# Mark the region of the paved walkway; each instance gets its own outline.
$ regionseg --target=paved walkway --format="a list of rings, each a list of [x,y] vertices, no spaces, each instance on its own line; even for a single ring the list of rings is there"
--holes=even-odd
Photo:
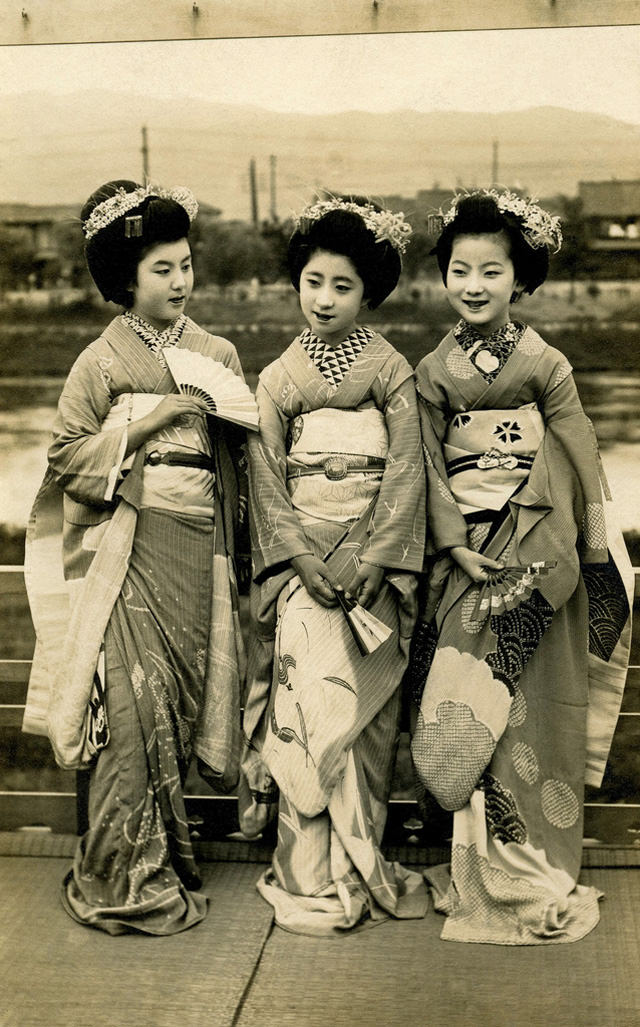
[[[640,873],[636,868],[586,869],[582,878],[605,891],[601,924],[585,940],[571,945],[517,948],[449,943],[440,941],[441,918],[431,909],[423,921],[387,922],[361,932],[329,940],[295,936],[272,926],[270,910],[253,889],[262,866],[254,863],[224,862],[203,864],[204,889],[210,900],[210,912],[204,924],[173,938],[113,937],[76,925],[62,910],[57,893],[68,859],[39,856],[0,857],[0,887],[3,910],[0,925],[1,992],[0,1025],[10,1027],[343,1027],[548,1027],[640,1027]]]

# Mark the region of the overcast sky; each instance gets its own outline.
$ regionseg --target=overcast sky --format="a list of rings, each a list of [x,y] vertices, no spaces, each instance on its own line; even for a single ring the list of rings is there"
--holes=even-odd
[[[591,28],[304,37],[0,47],[0,97],[35,90],[64,93],[98,87],[159,96],[175,100],[180,96],[199,96],[217,102],[258,105],[279,111],[326,113],[351,109],[386,111],[398,109],[503,111],[550,104],[606,114],[640,124],[640,26]]]

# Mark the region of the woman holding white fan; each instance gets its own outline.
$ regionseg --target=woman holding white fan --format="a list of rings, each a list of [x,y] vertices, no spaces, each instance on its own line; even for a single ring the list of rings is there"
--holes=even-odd
[[[211,380],[235,378],[241,408],[253,407],[233,344],[203,331],[183,313],[194,283],[188,232],[198,207],[189,189],[161,190],[127,181],[112,181],[91,195],[82,212],[88,266],[101,295],[125,308],[77,358],[60,398],[46,476],[34,506],[29,530],[26,575],[38,641],[24,727],[50,736],[58,764],[66,768],[90,767],[89,826],[63,887],[64,908],[78,921],[115,934],[131,930],[158,935],[177,933],[201,921],[206,913],[190,839],[182,789],[192,754],[197,754],[203,776],[223,790],[236,785],[239,741],[239,692],[243,655],[237,615],[234,539],[246,507],[242,479],[244,429],[207,414],[215,408],[205,396],[178,393],[170,354],[192,352],[197,360],[206,358]],[[235,420],[252,426],[253,410]]]

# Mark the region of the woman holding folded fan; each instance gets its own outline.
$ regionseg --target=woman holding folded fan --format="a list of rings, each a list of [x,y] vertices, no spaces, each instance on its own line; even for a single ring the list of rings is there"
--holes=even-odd
[[[335,199],[315,203],[303,211],[289,245],[289,268],[308,326],[261,375],[256,394],[260,415],[260,432],[250,440],[250,504],[254,566],[254,633],[244,725],[247,741],[241,786],[241,823],[246,835],[259,833],[279,795],[278,841],[271,868],[260,878],[259,891],[274,908],[277,924],[295,932],[330,935],[387,917],[423,917],[427,893],[421,877],[385,860],[380,850],[398,736],[399,686],[408,656],[408,643],[415,617],[415,573],[422,567],[424,536],[424,472],[414,385],[410,365],[378,332],[356,323],[362,306],[377,307],[396,285],[409,228],[401,217],[361,200]]]
[[[446,212],[435,250],[449,300],[461,320],[416,368],[426,464],[431,558],[420,619],[415,632],[409,678],[414,702],[413,759],[419,781],[454,817],[451,865],[427,871],[439,911],[445,913],[444,939],[513,945],[572,942],[586,935],[598,922],[598,891],[577,883],[582,850],[584,784],[600,785],[622,696],[630,638],[630,566],[622,538],[614,523],[593,429],[582,408],[569,361],[527,325],[512,318],[512,307],[524,292],[533,293],[546,279],[550,254],[561,247],[560,221],[532,200],[494,189],[457,195]]]
[[[240,500],[242,431],[208,415],[204,400],[178,393],[164,354],[174,347],[195,351],[243,375],[233,344],[204,332],[183,313],[194,283],[188,232],[198,207],[188,189],[160,190],[123,180],[104,184],[89,199],[81,212],[89,268],[101,295],[125,308],[75,361],[59,401],[46,477],[36,500],[29,529],[25,574],[38,638],[24,728],[49,735],[59,765],[66,768],[90,768],[88,826],[63,887],[63,906],[77,921],[116,934],[131,930],[156,935],[174,934],[201,921],[206,912],[190,838],[182,788],[192,755],[197,754],[203,776],[223,790],[235,786],[239,743],[239,696],[242,649],[237,623],[234,543]]]

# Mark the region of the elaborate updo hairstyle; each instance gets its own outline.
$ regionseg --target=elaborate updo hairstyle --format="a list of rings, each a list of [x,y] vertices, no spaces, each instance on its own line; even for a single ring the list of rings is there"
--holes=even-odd
[[[103,298],[127,308],[132,307],[133,299],[131,285],[135,280],[138,265],[150,248],[159,244],[175,242],[188,237],[191,220],[189,213],[182,203],[166,195],[158,195],[129,180],[115,180],[104,184],[91,195],[82,208],[81,217],[86,238],[85,255],[90,273]],[[127,208],[126,194],[141,193],[141,201]],[[99,206],[117,195],[123,196],[122,203],[114,201],[112,205]]]
[[[347,257],[353,264],[364,285],[364,296],[369,310],[378,307],[397,285],[402,267],[400,252],[387,238],[377,239],[375,231],[363,220],[365,216],[372,222],[377,216],[398,220],[398,216],[392,215],[376,204],[361,197],[346,196],[332,201],[321,201],[303,211],[289,243],[287,257],[291,281],[296,291],[300,292],[300,278],[303,270],[315,252],[321,250]],[[349,207],[362,206],[362,215]]]
[[[499,209],[497,198],[486,192],[478,192],[457,198],[454,216],[444,227],[434,248],[442,278],[445,284],[454,241],[459,235],[478,235],[504,233],[508,242],[508,254],[513,264],[516,279],[522,286],[524,291],[531,294],[545,281],[549,268],[549,246],[542,241],[534,247],[527,239],[526,234],[528,230],[521,215],[512,211]],[[537,211],[551,221],[557,221],[534,204],[529,204],[529,209]],[[526,208],[527,203],[514,196],[514,206],[521,205]]]

